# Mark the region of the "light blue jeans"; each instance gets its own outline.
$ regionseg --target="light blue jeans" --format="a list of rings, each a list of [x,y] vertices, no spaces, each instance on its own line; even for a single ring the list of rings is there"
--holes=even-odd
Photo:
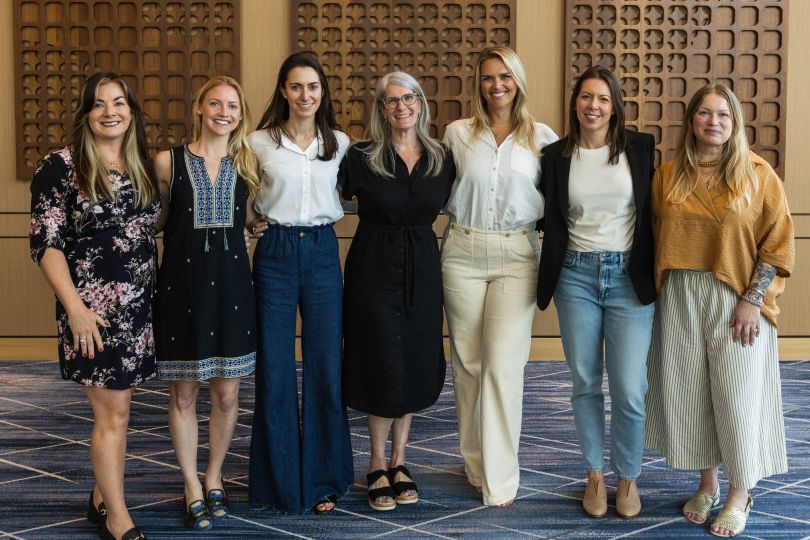
[[[573,390],[571,399],[578,439],[589,471],[602,470],[604,465],[604,432],[605,408],[602,387],[604,365],[607,367],[611,405],[611,468],[621,479],[632,480],[640,475],[645,425],[645,396],[647,389],[646,361],[651,340],[654,304],[643,305],[639,302],[626,269],[629,252],[576,252],[570,250],[566,253],[561,274],[554,295],[565,356],[572,373]]]

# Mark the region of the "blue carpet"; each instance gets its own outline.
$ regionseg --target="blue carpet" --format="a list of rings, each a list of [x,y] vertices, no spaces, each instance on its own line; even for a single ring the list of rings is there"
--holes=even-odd
[[[612,507],[606,519],[585,518],[580,505],[584,468],[575,435],[569,399],[571,383],[567,366],[560,362],[532,362],[526,369],[523,429],[520,453],[521,485],[515,505],[502,509],[485,507],[465,479],[459,454],[451,378],[436,405],[414,418],[406,462],[419,485],[421,501],[386,513],[372,511],[366,503],[365,484],[368,450],[365,417],[350,412],[356,483],[330,515],[289,516],[254,508],[247,503],[247,473],[254,386],[252,378],[244,380],[240,400],[241,414],[224,472],[234,514],[208,532],[189,532],[180,522],[182,483],[170,442],[166,415],[167,387],[156,381],[135,392],[128,440],[127,497],[134,519],[152,539],[217,537],[222,538],[619,538],[625,537],[666,539],[711,538],[706,526],[691,525],[680,517],[680,508],[696,487],[696,474],[669,469],[658,453],[646,452],[640,486],[644,508],[640,518],[626,521],[615,517]],[[95,530],[84,518],[87,495],[93,483],[88,451],[91,410],[78,385],[60,380],[55,362],[4,362],[0,364],[0,537],[22,539],[95,538]],[[790,473],[762,481],[752,493],[755,503],[743,538],[810,538],[810,362],[781,363]],[[202,387],[199,412],[205,419],[209,411],[207,387]],[[206,425],[200,424],[200,441],[207,441]],[[608,476],[609,496],[616,482],[612,473]],[[201,464],[208,458],[205,446],[199,456]]]

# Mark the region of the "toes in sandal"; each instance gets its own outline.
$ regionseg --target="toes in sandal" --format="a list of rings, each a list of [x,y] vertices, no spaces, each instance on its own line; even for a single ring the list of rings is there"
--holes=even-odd
[[[195,501],[187,505],[185,497],[183,501],[184,515],[184,523],[187,528],[197,530],[207,530],[213,528],[213,523],[204,501],[200,500]]]
[[[327,514],[331,512],[335,509],[337,501],[337,494],[332,494],[318,501],[313,507],[313,511],[317,514]]]
[[[393,483],[392,488],[395,494],[396,504],[411,504],[417,502],[419,498],[417,486],[412,480],[412,477],[408,469],[403,465],[388,469],[388,476]],[[409,481],[393,481],[399,473],[409,478]]]
[[[368,490],[368,501],[370,506],[374,509],[380,511],[387,511],[396,508],[397,503],[396,499],[396,495],[390,483],[387,471],[381,469],[372,472],[366,475]],[[373,484],[384,477],[389,481],[389,485],[377,488],[370,488]],[[390,501],[381,500],[389,497]]]
[[[107,512],[106,506],[103,501],[96,507],[93,501],[93,490],[91,490],[88,505],[86,519],[93,524],[98,525],[106,520]]]
[[[218,519],[226,517],[230,514],[229,499],[227,494],[224,489],[212,489],[207,492],[206,499],[208,510],[213,518]]]
[[[682,512],[688,521],[697,524],[704,524],[708,518],[712,509],[718,505],[720,497],[720,491],[718,486],[714,495],[710,495],[704,491],[698,490],[682,508]],[[702,517],[702,520],[696,520],[685,515],[688,513],[694,514]]]
[[[746,525],[750,510],[753,504],[752,498],[748,497],[747,503],[744,509],[726,503],[718,514],[710,528],[710,533],[715,536],[722,537],[732,537],[737,536],[743,532]],[[719,528],[728,531],[728,533],[719,533]]]

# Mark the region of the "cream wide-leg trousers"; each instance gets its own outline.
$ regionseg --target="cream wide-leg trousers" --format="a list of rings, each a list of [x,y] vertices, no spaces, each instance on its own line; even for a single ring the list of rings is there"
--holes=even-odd
[[[733,329],[729,325],[738,298],[731,288],[718,280],[709,272],[674,270],[669,273],[657,303],[648,367],[646,446],[661,451],[672,467],[686,469],[709,469],[721,464],[732,487],[751,490],[762,478],[787,471],[786,448],[782,410],[776,328],[763,316],[760,333],[753,346],[743,346],[732,340]]]
[[[503,232],[483,231],[452,224],[446,230],[442,247],[442,271],[445,309],[449,329],[455,398],[459,425],[460,447],[469,483],[482,488],[484,505],[498,505],[515,498],[519,483],[518,449],[522,416],[523,376],[530,349],[531,329],[536,307],[536,294],[540,245],[535,230],[522,230]]]

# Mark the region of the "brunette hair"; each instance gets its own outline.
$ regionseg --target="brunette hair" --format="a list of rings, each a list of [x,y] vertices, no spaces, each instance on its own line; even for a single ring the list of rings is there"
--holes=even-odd
[[[316,71],[323,93],[319,107],[315,114],[315,122],[323,141],[323,147],[318,156],[319,160],[328,161],[334,158],[338,150],[338,143],[334,132],[337,128],[333,107],[331,101],[328,81],[323,68],[313,53],[309,52],[299,52],[291,55],[283,62],[279,70],[276,87],[270,103],[258,124],[257,129],[267,129],[273,141],[280,145],[283,125],[290,115],[289,105],[282,93],[291,70],[298,67],[311,68]]]
[[[154,167],[148,153],[143,111],[131,90],[119,74],[112,72],[101,72],[93,75],[87,79],[80,93],[80,104],[74,118],[73,127],[73,142],[71,151],[77,183],[80,189],[94,202],[103,197],[109,200],[115,200],[116,194],[112,192],[108,178],[109,169],[99,154],[89,122],[89,116],[96,103],[99,87],[108,84],[118,84],[122,89],[131,112],[131,121],[124,138],[122,151],[124,158],[123,169],[129,176],[133,186],[135,204],[144,209],[153,203],[159,192]]]

